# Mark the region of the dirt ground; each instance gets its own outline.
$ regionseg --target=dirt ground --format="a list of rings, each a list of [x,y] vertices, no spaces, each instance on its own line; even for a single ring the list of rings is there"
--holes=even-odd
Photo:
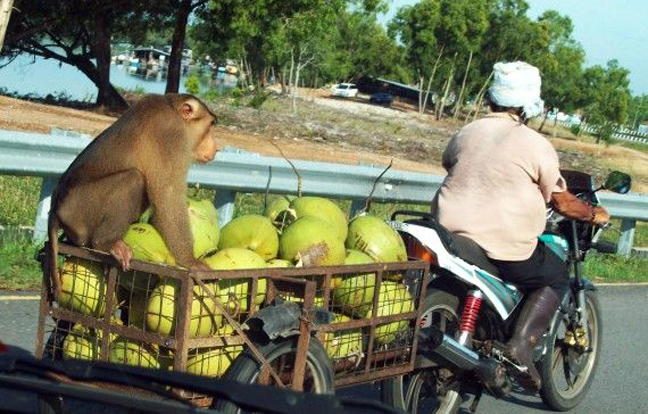
[[[280,156],[278,146],[288,158],[350,164],[386,166],[393,160],[393,169],[438,174],[445,174],[440,165],[440,156],[452,134],[464,124],[449,120],[438,122],[427,114],[421,117],[413,106],[397,102],[390,108],[367,104],[366,97],[354,99],[339,99],[331,97],[326,90],[300,90],[300,112],[297,116],[286,109],[290,106],[286,100],[270,102],[260,111],[244,107],[233,107],[229,104],[218,104],[214,109],[220,118],[218,148],[232,147],[269,156]],[[53,128],[75,131],[95,136],[114,122],[116,118],[95,112],[42,104],[0,96],[0,129],[47,133]],[[600,175],[613,169],[625,170],[635,178],[634,192],[648,192],[648,153],[617,146],[607,147],[590,142],[577,141],[564,130],[555,137],[548,137],[558,151],[562,166]]]

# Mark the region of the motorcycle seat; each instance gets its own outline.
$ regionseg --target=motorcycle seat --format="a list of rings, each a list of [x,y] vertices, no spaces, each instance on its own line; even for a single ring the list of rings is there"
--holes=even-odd
[[[471,264],[476,265],[490,274],[495,276],[499,276],[499,272],[495,265],[490,261],[482,248],[475,242],[471,239],[456,234],[452,234],[453,241],[459,257]]]
[[[442,243],[448,252],[463,259],[467,262],[474,265],[495,276],[499,276],[499,272],[495,265],[490,261],[482,248],[475,242],[469,238],[452,233],[431,217],[427,217],[423,219],[405,220],[406,223],[419,225],[434,229],[439,236]]]

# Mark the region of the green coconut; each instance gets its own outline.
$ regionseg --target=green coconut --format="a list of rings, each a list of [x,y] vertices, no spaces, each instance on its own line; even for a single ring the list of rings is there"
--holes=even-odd
[[[350,265],[373,264],[374,260],[366,254],[362,252],[357,250],[347,249],[346,254],[344,265]],[[345,276],[335,276],[332,280],[332,288],[334,289],[338,287],[341,283]]]
[[[179,293],[178,282],[171,280],[158,284],[152,291],[147,304],[146,319],[146,324],[149,331],[156,332],[166,336],[175,334],[176,324],[176,307],[179,300]],[[218,311],[215,303],[201,286],[194,285],[191,306],[191,314],[189,330],[189,338],[213,336],[222,322],[222,316]],[[218,288],[215,283],[205,284],[214,296],[218,293]]]
[[[226,248],[213,255],[208,257],[203,260],[212,270],[256,269],[268,267],[261,256],[250,250],[242,248]],[[252,283],[252,279],[222,279],[218,281],[218,301],[225,306],[227,310],[235,314],[242,312],[246,312],[249,308],[248,296],[251,289]],[[257,292],[253,302],[259,306],[264,300],[267,288],[267,283],[265,279],[259,278],[257,286]]]
[[[360,275],[344,277],[339,285],[333,291],[333,305],[340,308],[346,314],[350,316],[362,317],[372,307],[376,281],[375,274],[370,273]]]
[[[378,317],[394,315],[415,311],[414,301],[404,284],[389,281],[384,281],[381,285],[377,313]],[[409,326],[409,321],[405,320],[382,324],[378,325],[375,330],[375,340],[377,345],[385,345],[390,343],[397,339]],[[370,308],[363,317],[370,318],[372,313]]]
[[[286,219],[277,218],[277,220],[284,220],[290,223],[295,220],[306,216],[316,217],[327,222],[340,240],[344,241],[347,236],[348,226],[346,214],[332,201],[321,197],[312,197],[307,196],[293,199],[285,213],[290,217]]]
[[[188,206],[189,220],[193,241],[193,254],[195,258],[202,258],[212,253],[218,249],[220,234],[217,211],[213,203],[208,199],[200,200],[188,199]]]
[[[367,215],[360,216],[351,221],[347,238],[345,243],[347,248],[361,251],[368,255],[376,262],[394,262],[407,261],[407,253],[402,239],[398,233],[390,227],[381,219],[374,216]]]
[[[269,202],[264,211],[264,216],[268,218],[274,223],[278,215],[282,212],[288,209],[290,202],[296,197],[289,195],[281,195],[275,197]]]
[[[96,360],[99,354],[98,349],[98,342],[96,336],[91,333],[90,329],[79,324],[75,324],[65,338],[63,342],[63,358],[69,359]]]
[[[357,356],[358,359],[362,357],[363,351],[363,338],[361,329],[353,329],[347,330],[323,333],[323,341],[326,351],[330,358],[345,358],[351,356]],[[335,314],[332,324],[347,322],[352,319],[342,314]]]
[[[266,262],[268,268],[279,268],[294,267],[293,263],[287,260],[282,259],[278,259],[274,258]]]
[[[109,345],[109,361],[113,363],[137,366],[148,368],[160,368],[160,364],[157,358],[158,351],[156,346],[139,341],[118,337]]]
[[[153,225],[146,223],[136,223],[129,226],[122,240],[133,250],[133,258],[139,260],[158,264],[175,265],[176,261],[167,247],[161,235]]]
[[[187,362],[186,372],[197,375],[212,376],[221,376],[227,370],[234,360],[242,351],[243,347],[239,345],[225,347],[209,348],[190,352]]]
[[[343,265],[346,255],[344,245],[329,223],[316,217],[310,216],[306,216],[296,220],[286,228],[280,238],[279,253],[279,258],[287,260],[306,266],[326,266]]]
[[[228,248],[245,248],[253,251],[260,255],[266,261],[274,258],[277,256],[279,240],[276,229],[269,218],[259,215],[251,214],[237,217],[225,225],[221,231],[221,237],[218,248],[221,250]]]
[[[107,286],[106,279],[104,275],[102,267],[98,264],[90,261],[78,259],[80,260],[67,260],[60,270],[61,291],[57,298],[58,303],[60,307],[87,315],[92,316],[102,316],[105,310]]]

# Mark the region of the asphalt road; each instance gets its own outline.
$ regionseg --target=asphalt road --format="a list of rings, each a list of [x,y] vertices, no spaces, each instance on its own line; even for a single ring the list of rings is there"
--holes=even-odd
[[[601,358],[595,380],[586,399],[570,413],[579,414],[594,413],[609,414],[648,413],[648,354],[645,350],[645,345],[648,341],[648,286],[606,286],[599,289],[603,315],[603,342]],[[34,293],[23,294],[0,293],[0,340],[8,344],[20,346],[34,353],[38,310],[38,302]],[[541,413],[549,411],[538,397],[514,393],[505,399],[499,401],[485,394],[477,410],[478,414],[502,414]],[[29,396],[0,391],[0,412],[9,405],[27,407],[33,404]],[[380,395],[377,385],[343,389],[339,393],[349,396],[357,395],[366,398]],[[462,413],[468,413],[469,400],[463,406]]]

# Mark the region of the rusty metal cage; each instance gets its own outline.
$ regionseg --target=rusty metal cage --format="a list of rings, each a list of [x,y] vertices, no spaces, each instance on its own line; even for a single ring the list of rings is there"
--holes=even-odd
[[[428,278],[426,262],[412,262],[341,266],[214,271],[188,271],[180,268],[133,261],[129,272],[122,272],[110,255],[60,243],[58,252],[66,259],[60,271],[61,292],[55,302],[50,303],[51,292],[44,283],[41,297],[37,338],[37,356],[50,359],[71,358],[107,361],[214,376],[222,375],[245,347],[257,349],[240,325],[263,307],[272,305],[278,298],[302,304],[295,364],[288,378],[275,376],[284,385],[300,391],[304,381],[307,349],[314,334],[324,345],[334,369],[336,387],[376,380],[410,372],[414,367],[417,342],[418,320]],[[318,326],[316,332],[309,316],[315,306],[333,313],[332,323]],[[256,353],[260,362],[264,363],[263,356]],[[186,398],[199,398],[186,392]]]

